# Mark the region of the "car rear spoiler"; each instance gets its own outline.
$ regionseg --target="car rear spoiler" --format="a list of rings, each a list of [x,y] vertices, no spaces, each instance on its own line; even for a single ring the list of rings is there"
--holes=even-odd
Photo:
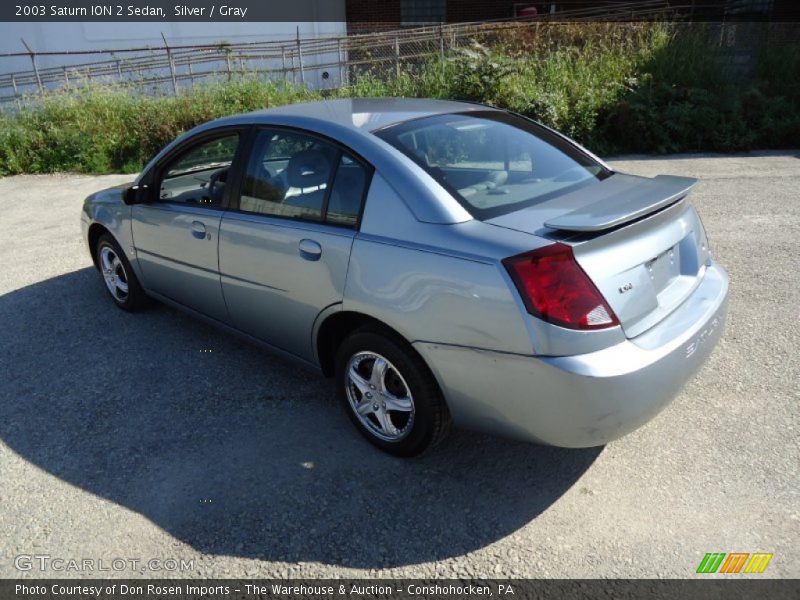
[[[693,178],[664,175],[648,178],[618,173],[596,184],[573,192],[567,196],[592,195],[593,201],[578,208],[550,219],[544,223],[546,227],[554,229],[581,232],[595,232],[612,228],[648,215],[681,200],[699,181]]]

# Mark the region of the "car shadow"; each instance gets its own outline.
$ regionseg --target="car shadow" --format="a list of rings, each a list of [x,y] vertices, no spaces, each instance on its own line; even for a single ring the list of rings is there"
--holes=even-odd
[[[85,268],[0,296],[0,372],[5,373],[0,392],[0,439],[21,457],[66,482],[142,514],[164,530],[203,553],[287,561],[309,561],[366,568],[399,566],[459,556],[495,542],[529,523],[563,495],[596,459],[602,449],[570,450],[542,447],[457,430],[438,450],[414,461],[395,459],[378,452],[358,435],[335,400],[331,382],[282,362],[263,351],[160,304],[134,315],[114,307],[94,269]]]

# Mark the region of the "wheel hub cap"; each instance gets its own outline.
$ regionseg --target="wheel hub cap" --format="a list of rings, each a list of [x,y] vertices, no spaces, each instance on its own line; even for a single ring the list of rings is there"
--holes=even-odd
[[[371,434],[384,441],[399,441],[409,434],[413,425],[415,412],[414,402],[409,388],[401,374],[385,357],[373,352],[366,351],[357,353],[348,361],[345,380],[347,397],[350,407],[358,419]]]
[[[100,252],[100,263],[101,269],[107,289],[116,300],[124,302],[128,295],[128,278],[123,264],[114,249],[105,245]]]

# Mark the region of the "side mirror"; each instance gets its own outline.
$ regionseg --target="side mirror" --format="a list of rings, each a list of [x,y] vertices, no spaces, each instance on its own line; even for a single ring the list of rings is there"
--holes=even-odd
[[[125,189],[123,196],[123,200],[126,205],[130,205],[146,202],[146,194],[148,187],[145,183],[142,185],[134,185]]]

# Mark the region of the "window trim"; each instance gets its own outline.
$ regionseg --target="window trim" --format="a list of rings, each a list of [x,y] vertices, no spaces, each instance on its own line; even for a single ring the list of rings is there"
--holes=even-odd
[[[375,169],[373,165],[353,149],[334,139],[317,132],[297,127],[259,123],[250,126],[250,132],[248,136],[247,153],[241,162],[241,167],[238,173],[235,189],[231,190],[230,201],[226,210],[244,215],[277,219],[288,222],[310,223],[315,225],[332,227],[359,232],[368,195]],[[240,209],[241,193],[245,176],[252,156],[252,151],[259,133],[266,130],[286,132],[313,138],[333,146],[337,151],[335,164],[331,172],[321,210],[322,214],[320,220],[298,217],[253,212]],[[351,225],[327,221],[327,212],[330,196],[340,164],[341,158],[345,152],[365,169],[365,180],[355,224]]]
[[[228,125],[201,132],[185,140],[169,151],[146,175],[142,180],[147,180],[149,187],[147,202],[149,206],[170,205],[188,207],[195,207],[222,212],[229,209],[234,188],[239,189],[240,169],[245,150],[249,150],[251,133],[249,127],[245,125]],[[159,195],[160,186],[167,168],[180,156],[205,143],[215,139],[227,137],[237,133],[239,140],[236,151],[231,163],[221,203],[215,206],[211,205],[205,205],[161,199]]]

